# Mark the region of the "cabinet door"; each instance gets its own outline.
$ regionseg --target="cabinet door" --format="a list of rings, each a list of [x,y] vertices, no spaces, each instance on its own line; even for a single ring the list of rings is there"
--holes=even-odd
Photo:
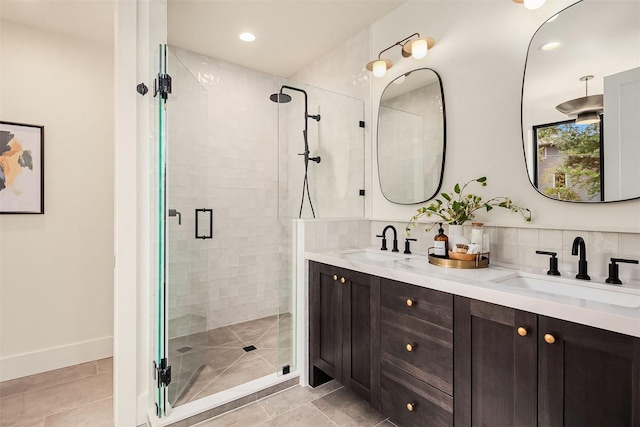
[[[640,339],[625,335],[560,320],[539,316],[539,424],[546,426],[640,426]]]
[[[343,340],[342,315],[342,293],[344,285],[340,283],[339,272],[337,268],[311,261],[309,282],[310,286],[309,300],[310,312],[310,340],[309,344],[310,360],[310,385],[314,387],[321,384],[331,378],[341,380],[342,364],[342,344]]]
[[[380,332],[379,312],[380,300],[379,278],[358,272],[345,270],[343,272],[346,282],[342,289],[343,303],[343,342],[342,382],[349,389],[368,401],[376,408],[380,408]]]
[[[455,297],[454,304],[454,417],[456,426],[535,426],[537,422],[536,381],[536,371],[537,315],[462,297]],[[524,336],[518,334],[518,328],[524,328],[521,332]]]

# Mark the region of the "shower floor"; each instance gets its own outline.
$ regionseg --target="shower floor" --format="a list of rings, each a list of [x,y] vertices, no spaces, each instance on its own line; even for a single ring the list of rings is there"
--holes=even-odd
[[[172,367],[174,379],[169,387],[169,398],[174,407],[230,388],[279,371],[286,365],[291,365],[292,351],[292,317],[290,313],[275,315],[175,338],[169,340],[169,363]]]

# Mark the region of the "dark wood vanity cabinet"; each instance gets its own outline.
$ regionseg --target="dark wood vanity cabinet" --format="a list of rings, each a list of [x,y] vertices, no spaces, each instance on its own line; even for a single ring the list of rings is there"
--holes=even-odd
[[[537,315],[497,305],[461,297],[455,297],[455,389],[455,406],[454,410],[456,426],[515,426],[524,427],[537,425],[537,404],[536,400],[537,386]]]
[[[319,385],[331,378],[338,380],[346,387],[366,400],[375,408],[380,408],[380,326],[379,322],[380,282],[379,277],[310,261],[309,276],[310,290],[309,296],[310,310],[310,336],[309,340],[310,362],[309,382],[312,387]]]
[[[538,316],[538,424],[546,426],[640,426],[640,339],[626,335],[548,317]]]
[[[453,426],[453,295],[383,278],[380,285],[381,299],[381,394],[382,398],[381,411],[395,423],[404,427]]]
[[[455,297],[455,426],[536,426],[640,426],[640,339],[629,336],[461,297]]]

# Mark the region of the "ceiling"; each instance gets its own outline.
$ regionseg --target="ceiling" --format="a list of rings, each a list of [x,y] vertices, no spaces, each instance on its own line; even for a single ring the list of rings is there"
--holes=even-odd
[[[243,66],[284,77],[290,77],[303,67],[407,1],[405,0],[168,0],[168,44],[180,47]],[[113,44],[114,12],[114,0],[0,0],[0,17],[4,20],[109,44]],[[238,37],[239,33],[247,31],[254,33],[257,39],[251,43],[242,42]]]

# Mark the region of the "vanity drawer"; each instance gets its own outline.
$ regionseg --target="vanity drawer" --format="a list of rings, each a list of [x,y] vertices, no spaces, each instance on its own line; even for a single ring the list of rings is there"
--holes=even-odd
[[[453,397],[407,374],[393,366],[383,361],[381,366],[382,370],[381,382],[382,412],[390,417],[391,421],[403,427],[412,427],[453,426]],[[411,407],[407,408],[409,403]]]
[[[447,293],[387,279],[381,277],[381,306],[397,311],[401,313],[451,329],[453,328],[453,295]]]
[[[411,375],[451,395],[453,394],[453,334],[452,330],[418,319],[414,318],[386,308],[381,308],[381,359],[391,364]]]

